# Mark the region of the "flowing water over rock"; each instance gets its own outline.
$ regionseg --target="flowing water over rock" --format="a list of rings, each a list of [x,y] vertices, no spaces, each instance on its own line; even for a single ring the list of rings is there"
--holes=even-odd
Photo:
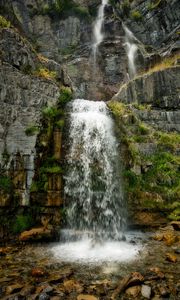
[[[140,247],[131,244],[125,241],[124,232],[126,225],[126,209],[123,194],[122,182],[120,172],[117,141],[114,135],[113,121],[105,103],[78,99],[73,101],[70,105],[69,147],[67,157],[67,173],[65,177],[65,198],[67,209],[67,228],[62,232],[61,236],[65,243],[57,246],[53,250],[56,256],[69,261],[78,260],[91,262],[119,260],[119,261],[132,259],[137,253]]]
[[[97,18],[94,25],[93,34],[94,39],[93,48],[93,52],[94,64],[96,64],[96,59],[97,51],[98,47],[103,40],[104,36],[102,30],[102,28],[104,20],[104,11],[105,7],[108,3],[108,0],[102,0],[102,2],[99,8]]]
[[[135,60],[138,49],[138,47],[136,43],[135,44],[136,39],[131,31],[123,24],[123,26],[125,33],[125,42],[126,50],[128,58],[129,75],[130,79],[134,77],[136,74],[136,67]]]

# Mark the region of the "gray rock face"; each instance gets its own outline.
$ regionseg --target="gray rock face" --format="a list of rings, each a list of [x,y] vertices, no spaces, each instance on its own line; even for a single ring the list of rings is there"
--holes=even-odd
[[[121,87],[118,93],[113,99],[119,99],[123,102],[127,103],[136,102],[142,104],[150,104],[154,107],[165,109],[176,109],[180,108],[179,88],[180,78],[179,67],[174,67],[166,69],[161,71],[143,75],[138,77],[126,84]]]
[[[153,2],[156,3],[160,2],[157,6],[150,0],[141,1],[143,0],[136,1],[132,1],[131,5],[129,6],[127,14],[125,14],[122,8],[117,10],[118,15],[124,20],[127,26],[134,34],[144,45],[152,47],[153,49],[160,50],[160,52],[170,49],[174,49],[179,48],[179,42],[178,31],[180,26],[179,22],[180,14],[180,3],[178,0],[166,1],[159,1]],[[118,2],[122,1],[115,1]]]

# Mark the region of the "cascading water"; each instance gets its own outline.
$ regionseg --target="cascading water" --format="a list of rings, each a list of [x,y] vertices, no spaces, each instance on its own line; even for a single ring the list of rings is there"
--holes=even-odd
[[[119,173],[119,168],[117,147],[117,143],[113,133],[113,123],[105,103],[83,100],[74,100],[71,105],[72,112],[70,116],[70,148],[67,156],[68,172],[66,177],[65,190],[66,198],[71,202],[68,206],[68,216],[67,218],[70,228],[82,231],[90,231],[95,234],[95,237],[106,238],[120,239],[121,233],[125,226],[125,212],[123,200],[122,185]]]
[[[123,26],[125,33],[125,44],[128,58],[129,74],[130,79],[134,77],[136,74],[136,67],[135,60],[138,48],[137,44],[135,43],[136,39],[131,31],[123,24]]]
[[[87,263],[96,263],[106,261],[121,261],[134,259],[141,246],[129,243],[130,236],[126,232],[126,242],[123,233],[126,223],[126,210],[123,197],[122,186],[119,163],[117,142],[113,130],[113,122],[105,102],[99,102],[77,99],[72,102],[69,106],[69,140],[66,159],[67,169],[65,177],[65,203],[67,211],[67,222],[66,229],[61,231],[61,235],[63,242],[52,248],[53,255],[64,261],[73,261]]]
[[[104,36],[102,30],[102,28],[104,20],[104,11],[105,7],[108,3],[108,0],[102,0],[102,2],[99,8],[98,13],[96,20],[94,24],[93,33],[93,52],[94,64],[96,64],[96,59],[97,51],[98,47],[103,40]]]

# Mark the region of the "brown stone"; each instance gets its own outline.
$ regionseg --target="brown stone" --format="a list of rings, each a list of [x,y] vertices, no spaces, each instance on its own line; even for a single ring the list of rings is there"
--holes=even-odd
[[[165,276],[163,272],[161,272],[160,268],[156,267],[152,267],[151,269],[150,267],[150,271],[156,274],[158,278],[163,279]]]
[[[139,294],[141,290],[141,287],[139,286],[132,286],[134,287],[129,287],[126,291],[126,293],[128,296],[137,297]]]
[[[63,204],[63,200],[61,194],[61,192],[56,190],[51,190],[53,191],[48,191],[47,196],[47,202],[46,206],[51,206],[49,207],[56,206],[61,206]]]
[[[67,280],[65,281],[64,282],[64,288],[67,293],[72,293],[70,292],[77,291],[79,293],[81,293],[83,290],[83,288],[77,281],[73,280]]]
[[[23,287],[23,285],[21,284],[17,284],[19,283],[11,285],[6,288],[6,293],[7,295],[15,293],[20,291]]]
[[[25,231],[20,234],[19,239],[20,241],[24,241],[39,240],[47,238],[50,238],[51,236],[51,230],[47,229],[43,227],[38,227],[40,228],[34,228],[28,231]]]
[[[142,273],[137,272],[133,272],[131,275],[131,277],[127,285],[128,287],[131,286],[137,285],[140,284],[144,281],[144,277],[140,274]]]
[[[38,268],[33,268],[31,271],[31,276],[36,277],[41,277],[46,275],[47,273],[44,269],[40,268],[36,267]]]
[[[62,132],[59,131],[61,130],[55,130],[53,134],[54,142],[54,157],[57,159],[61,159],[61,155],[62,139]]]
[[[175,263],[177,262],[177,258],[174,254],[168,253],[166,255],[166,260],[170,262]]]
[[[170,223],[173,227],[175,230],[180,230],[180,221],[174,221]]]
[[[89,295],[81,294],[77,296],[77,300],[97,300],[100,298],[98,298],[93,295]]]

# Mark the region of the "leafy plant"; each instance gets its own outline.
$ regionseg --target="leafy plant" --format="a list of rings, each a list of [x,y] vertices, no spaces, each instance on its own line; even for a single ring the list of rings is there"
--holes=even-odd
[[[142,15],[139,11],[135,10],[131,12],[131,18],[136,21],[138,21],[142,20],[143,16]]]
[[[25,230],[30,228],[33,224],[33,220],[31,216],[29,214],[28,216],[24,215],[17,215],[12,229],[13,233],[17,233],[16,234],[21,232]]]
[[[64,107],[68,102],[72,100],[72,92],[70,88],[68,87],[62,87],[60,90],[59,103],[60,107],[64,108]]]
[[[8,193],[9,192],[12,190],[13,186],[11,178],[9,176],[1,175],[0,178],[0,189],[3,190],[3,191]]]
[[[25,134],[28,136],[32,136],[38,133],[39,133],[39,128],[37,126],[33,125],[31,127],[30,125],[27,129],[26,127]]]
[[[9,28],[11,25],[10,21],[6,20],[3,16],[0,15],[0,28]]]
[[[36,76],[48,79],[55,79],[57,75],[55,71],[51,71],[46,68],[43,68],[41,67],[37,69],[34,73],[35,76],[36,74]]]

